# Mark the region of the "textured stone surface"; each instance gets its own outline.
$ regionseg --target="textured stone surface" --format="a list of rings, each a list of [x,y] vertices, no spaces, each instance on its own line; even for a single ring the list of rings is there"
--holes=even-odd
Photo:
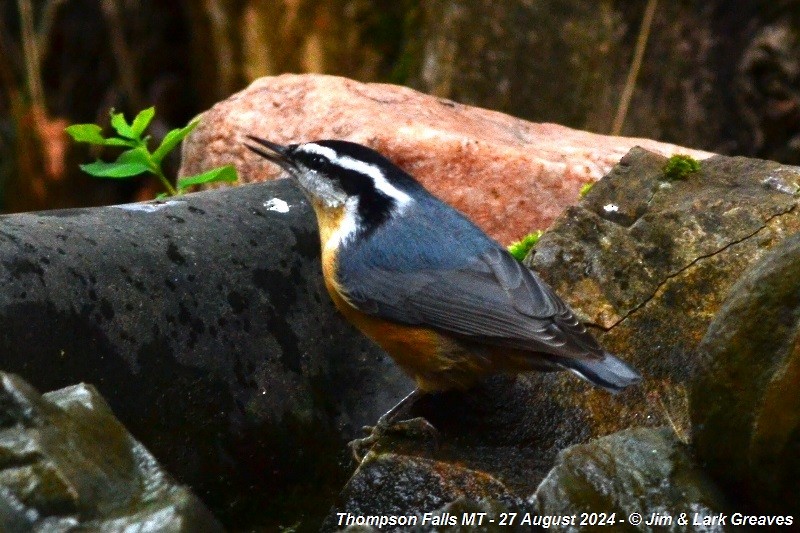
[[[700,158],[711,154],[649,140],[598,135],[551,124],[536,124],[488,110],[471,107],[429,96],[401,86],[361,83],[344,78],[316,75],[284,75],[262,78],[204,113],[201,123],[184,143],[181,175],[197,173],[222,164],[235,164],[244,182],[262,181],[280,176],[279,169],[248,151],[243,144],[246,134],[257,135],[279,143],[301,142],[329,138],[353,140],[375,148],[419,179],[431,191],[469,216],[493,237],[507,245],[535,229],[545,229],[565,207],[576,202],[581,185],[599,179],[633,146],[640,145],[661,154],[688,153]]]
[[[83,381],[95,384],[121,421],[181,482],[188,483],[226,525],[249,525],[279,517],[323,514],[351,469],[345,443],[398,399],[410,385],[393,364],[341,318],[330,303],[321,278],[316,227],[312,211],[293,183],[280,181],[188,195],[166,202],[0,216],[0,368],[17,373],[41,390],[50,390]]]
[[[76,385],[41,396],[19,377],[0,372],[0,528],[4,531],[72,531],[78,529],[90,531],[193,532],[222,531],[222,527],[196,497],[166,474],[152,455],[124,429],[94,387],[87,385]]]
[[[585,421],[579,407],[566,404],[550,383],[541,383],[542,375],[528,373],[515,377],[497,376],[488,379],[466,392],[452,391],[422,398],[413,408],[410,416],[422,416],[435,426],[439,434],[436,447],[429,439],[409,438],[394,435],[383,438],[373,450],[378,454],[401,457],[404,462],[416,465],[416,472],[433,472],[446,478],[457,475],[463,468],[481,479],[492,479],[502,484],[513,497],[524,499],[533,492],[552,466],[558,452],[569,445],[586,440],[591,436],[589,426],[580,435],[574,432]],[[386,471],[382,478],[384,489],[393,499],[397,494],[414,495],[407,500],[407,505],[430,511],[456,501],[459,495],[454,492],[438,493],[437,506],[433,507],[427,500],[428,492],[424,490],[412,491],[409,486],[410,480],[399,471]],[[377,508],[379,495],[363,491],[354,496],[350,488],[346,488],[335,509],[344,513]],[[619,399],[604,393],[597,403],[610,412],[623,406]],[[357,470],[353,478],[359,486],[363,485],[364,475],[370,473],[371,469]]]
[[[566,449],[559,454],[555,467],[543,481],[531,499],[540,516],[579,516],[583,513],[615,513],[615,524],[597,528],[618,531],[698,531],[691,523],[694,512],[703,516],[712,516],[722,512],[729,513],[731,509],[719,490],[703,471],[694,463],[689,448],[679,440],[670,429],[639,428],[623,431]],[[634,527],[627,522],[627,517],[634,512],[642,514],[646,522],[653,512],[673,518],[675,522],[654,527],[645,525]],[[574,532],[588,530],[579,523],[556,527],[557,531]],[[734,531],[734,527],[713,526],[702,530],[709,532]],[[676,520],[682,515],[689,518],[689,525],[679,525]]]
[[[603,180],[598,182],[578,206],[569,208],[540,240],[529,262],[593,327],[604,346],[632,363],[646,377],[643,385],[617,398],[620,406],[610,413],[601,394],[560,376],[546,376],[541,379],[556,381],[561,401],[582,411],[583,423],[572,430],[576,435],[588,429],[593,436],[608,433],[631,425],[674,424],[682,435],[688,435],[687,384],[696,369],[695,349],[734,282],[752,264],[786,236],[800,230],[796,192],[800,179],[800,169],[767,161],[717,156],[703,161],[701,170],[683,180],[667,181],[662,178],[665,158],[636,148]]]
[[[787,239],[743,276],[730,291],[730,295],[709,328],[699,349],[700,361],[698,374],[692,384],[691,401],[692,437],[698,458],[737,500],[769,513],[800,515],[800,419],[800,254],[800,234]]]
[[[419,521],[414,527],[386,526],[379,530],[396,532],[403,531],[495,531],[489,527],[489,519],[499,520],[501,513],[519,513],[530,512],[531,508],[521,499],[513,494],[501,483],[489,475],[451,464],[443,463],[424,458],[386,453],[368,455],[343,490],[340,499],[323,525],[322,531],[338,531],[346,528],[348,514],[355,516],[419,516]],[[484,527],[448,528],[450,517],[456,517],[459,525],[464,512],[487,512]],[[503,531],[530,531],[530,527],[503,527]],[[426,513],[431,513],[428,521],[423,522]]]

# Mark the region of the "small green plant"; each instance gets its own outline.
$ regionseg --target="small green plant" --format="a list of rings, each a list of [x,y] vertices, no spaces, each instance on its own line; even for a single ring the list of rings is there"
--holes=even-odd
[[[511,255],[515,257],[518,261],[522,261],[536,244],[542,235],[544,231],[538,230],[528,234],[520,240],[515,242],[508,246],[508,250]]]
[[[237,180],[236,169],[230,165],[216,168],[201,174],[179,178],[175,187],[165,175],[162,169],[162,161],[198,125],[199,119],[192,120],[186,127],[170,130],[153,153],[148,146],[150,136],[142,136],[155,115],[155,107],[150,107],[140,112],[129,124],[123,114],[110,111],[111,124],[118,136],[103,138],[101,125],[93,124],[78,124],[67,127],[65,131],[76,141],[95,145],[127,148],[114,162],[98,161],[80,166],[83,171],[95,177],[109,179],[128,179],[146,173],[154,174],[159,180],[166,191],[158,197],[184,194],[192,186],[215,182],[233,182]]]
[[[594,184],[594,182],[588,182],[583,185],[579,191],[579,195],[581,198],[585,197],[592,188]]]
[[[690,156],[681,154],[677,154],[670,157],[664,167],[663,170],[664,177],[669,180],[681,180],[686,179],[689,174],[696,172],[700,169],[700,162]]]

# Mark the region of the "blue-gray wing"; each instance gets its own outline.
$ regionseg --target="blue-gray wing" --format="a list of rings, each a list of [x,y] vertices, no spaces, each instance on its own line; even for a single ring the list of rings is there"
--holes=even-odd
[[[362,257],[358,268],[342,269],[339,279],[350,302],[363,312],[409,325],[422,325],[488,344],[535,352],[542,352],[561,357],[580,359],[602,357],[604,352],[563,301],[536,274],[525,267],[499,246],[492,245],[476,256],[463,258],[457,265],[422,261],[415,261],[421,268],[409,268],[407,261],[402,270],[393,270],[386,260],[370,265],[370,257]]]

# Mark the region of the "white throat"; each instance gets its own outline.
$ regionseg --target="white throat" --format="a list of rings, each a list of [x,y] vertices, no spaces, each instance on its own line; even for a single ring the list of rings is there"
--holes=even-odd
[[[331,233],[324,245],[325,250],[336,250],[340,247],[345,245],[354,238],[357,233],[362,229],[362,224],[358,212],[358,199],[355,197],[350,197],[344,203],[344,214],[337,230]]]

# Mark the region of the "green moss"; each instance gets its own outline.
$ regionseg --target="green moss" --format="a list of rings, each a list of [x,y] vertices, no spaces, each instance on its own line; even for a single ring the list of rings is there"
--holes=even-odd
[[[700,168],[700,162],[690,156],[681,154],[676,154],[669,158],[663,169],[664,177],[669,180],[679,180],[686,179],[689,174],[697,172]]]
[[[594,182],[590,182],[585,184],[581,187],[581,188],[579,192],[580,197],[583,198],[592,188],[594,184]]]
[[[536,244],[543,233],[541,230],[537,230],[528,234],[520,240],[515,242],[508,246],[508,250],[518,261],[522,261]]]

